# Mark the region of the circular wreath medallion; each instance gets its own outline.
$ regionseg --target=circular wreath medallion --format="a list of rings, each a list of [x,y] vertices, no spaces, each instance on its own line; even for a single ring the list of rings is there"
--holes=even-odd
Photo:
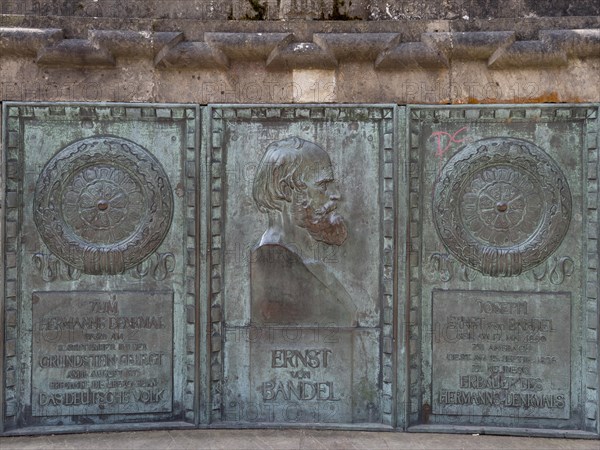
[[[571,216],[571,195],[566,178],[556,163],[540,148],[525,140],[510,138],[489,138],[466,145],[445,164],[434,190],[433,203],[433,218],[439,236],[451,254],[464,264],[490,276],[515,276],[541,263],[558,248],[568,229]]]
[[[45,166],[38,178],[34,200],[34,219],[39,233],[51,252],[68,264],[88,274],[113,274],[120,273],[139,264],[159,247],[169,230],[173,214],[173,200],[171,187],[166,174],[157,159],[141,146],[125,139],[109,136],[101,136],[76,141],[57,153]]]

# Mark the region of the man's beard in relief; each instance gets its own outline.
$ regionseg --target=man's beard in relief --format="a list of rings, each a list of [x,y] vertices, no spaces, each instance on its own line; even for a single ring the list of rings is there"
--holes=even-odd
[[[323,242],[327,244],[339,246],[343,244],[347,238],[347,229],[343,217],[336,212],[336,202],[332,201],[327,202],[322,208],[315,209],[311,206],[306,195],[300,192],[295,202],[294,213],[297,223],[306,229],[315,240]]]

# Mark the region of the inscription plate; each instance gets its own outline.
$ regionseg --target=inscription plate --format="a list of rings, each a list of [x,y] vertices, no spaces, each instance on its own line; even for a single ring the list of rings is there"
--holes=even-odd
[[[247,381],[249,388],[244,398],[237,394],[244,389],[245,380],[234,378],[228,381],[225,392],[227,400],[223,411],[225,420],[237,422],[272,423],[298,423],[377,422],[382,418],[377,384],[370,381],[377,378],[379,355],[375,352],[365,352],[364,349],[376,347],[380,337],[378,332],[369,330],[328,328],[252,327],[246,332],[235,328],[227,329],[227,351],[242,347],[248,350],[248,356],[228,363],[231,372],[240,370],[248,358],[253,368]]]
[[[434,290],[432,295],[434,332],[433,347],[433,410],[433,414],[551,418],[560,419],[570,418],[570,317],[571,299],[569,293],[531,293],[447,291]]]
[[[364,352],[368,348],[376,348],[381,335],[377,331],[356,329],[279,327],[260,328],[256,327],[248,335],[233,328],[227,332],[228,350],[234,347],[239,348],[243,341],[247,341],[252,369],[249,378],[249,397],[240,401],[231,396],[224,411],[226,420],[233,421],[296,423],[376,422],[381,420],[382,414],[377,384],[373,382],[379,370],[379,355],[375,352]]]
[[[32,396],[32,412],[34,416],[107,414],[166,412],[172,411],[172,307],[173,295],[169,292],[34,292],[32,300],[33,313]]]

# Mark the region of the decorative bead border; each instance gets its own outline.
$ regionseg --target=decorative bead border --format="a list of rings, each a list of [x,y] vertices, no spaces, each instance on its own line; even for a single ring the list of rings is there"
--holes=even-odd
[[[19,275],[17,271],[18,253],[18,245],[17,238],[20,225],[20,214],[21,194],[20,182],[23,178],[23,168],[20,162],[21,134],[21,128],[20,111],[18,107],[7,106],[3,110],[4,114],[4,153],[5,157],[4,214],[4,256],[5,260],[4,277],[4,365],[4,384],[2,388],[4,392],[4,430],[16,427],[17,402],[19,397],[17,373],[18,369],[17,347],[18,329],[17,331],[18,317],[17,286],[19,285]]]
[[[600,164],[599,160],[600,132],[600,107],[587,109],[585,142],[587,147],[587,233],[587,272],[585,292],[585,331],[584,366],[584,383],[586,387],[585,399],[586,429],[600,434],[599,404],[600,400],[599,388],[600,384],[599,337],[599,331],[598,327],[600,288],[599,284],[600,232],[599,220],[600,190]]]

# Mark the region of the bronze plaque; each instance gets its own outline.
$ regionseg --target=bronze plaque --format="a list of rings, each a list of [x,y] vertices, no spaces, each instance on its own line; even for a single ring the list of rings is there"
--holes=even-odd
[[[597,378],[585,375],[596,371],[597,347],[588,345],[587,324],[595,323],[597,308],[590,299],[597,294],[597,234],[598,176],[597,105],[458,105],[409,107],[409,229],[410,343],[407,348],[411,369],[408,375],[409,426],[425,430],[431,427],[490,427],[589,430],[587,419],[595,408],[591,401],[582,399],[581,393],[597,389]]]
[[[4,392],[6,400],[5,430],[58,426],[64,432],[80,430],[82,424],[108,427],[127,421],[132,427],[151,422],[195,423],[202,386],[197,382],[200,341],[197,306],[199,242],[199,201],[200,108],[194,105],[89,103],[4,103],[3,121],[6,173],[4,198],[10,198],[3,211],[4,262],[2,269],[6,282],[5,312],[10,319],[6,324],[5,370],[9,375]]]
[[[570,413],[570,394],[571,296],[567,293],[536,293],[465,291],[447,291],[433,290],[433,414],[439,414],[550,418],[567,419]]]
[[[211,144],[210,223],[211,244],[210,283],[212,316],[211,335],[212,416],[214,421],[265,423],[362,423],[388,425],[392,423],[394,309],[397,296],[396,196],[394,191],[400,166],[394,139],[396,108],[392,106],[327,106],[309,105],[294,107],[215,106],[211,111],[212,140]]]
[[[35,292],[33,296],[32,411],[34,416],[116,414],[152,412],[168,412],[172,410],[172,357],[173,347],[172,310],[173,293],[169,292]]]

